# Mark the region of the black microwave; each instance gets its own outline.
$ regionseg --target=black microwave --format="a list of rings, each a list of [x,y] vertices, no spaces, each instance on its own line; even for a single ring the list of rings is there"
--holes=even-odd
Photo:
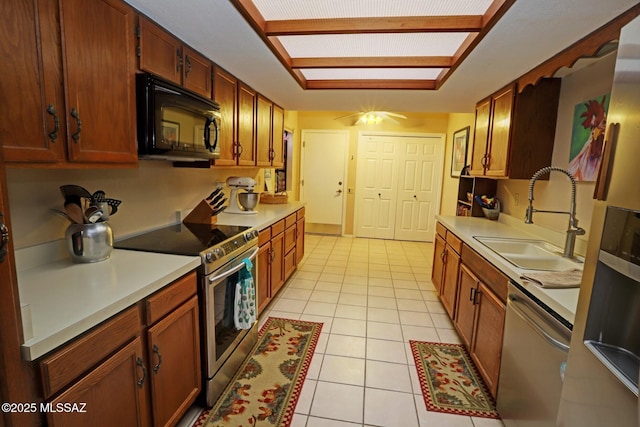
[[[138,155],[140,159],[161,159],[179,161],[194,161],[218,159],[220,152],[219,140],[220,124],[219,104],[148,73],[136,75]]]

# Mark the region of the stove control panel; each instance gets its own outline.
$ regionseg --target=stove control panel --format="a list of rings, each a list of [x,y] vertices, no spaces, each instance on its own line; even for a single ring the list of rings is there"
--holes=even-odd
[[[258,238],[259,233],[258,232],[257,230],[250,230],[243,235],[245,242],[248,242],[254,239]]]

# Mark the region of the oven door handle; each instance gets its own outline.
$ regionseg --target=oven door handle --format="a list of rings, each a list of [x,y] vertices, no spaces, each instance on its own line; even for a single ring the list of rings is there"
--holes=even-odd
[[[208,277],[209,284],[229,276],[239,271],[245,267],[245,263],[241,263],[236,266],[217,275],[212,277]],[[256,247],[252,251],[251,255],[247,256],[250,260],[254,260],[260,248]]]

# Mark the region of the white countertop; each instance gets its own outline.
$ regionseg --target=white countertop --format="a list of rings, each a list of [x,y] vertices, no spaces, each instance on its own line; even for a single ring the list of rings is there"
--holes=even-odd
[[[303,207],[306,203],[293,201],[285,204],[264,204],[260,203],[257,205],[255,214],[234,214],[223,212],[217,216],[217,223],[223,225],[236,225],[249,226],[261,230]]]
[[[540,235],[526,232],[519,227],[515,227],[501,221],[492,221],[482,217],[441,216],[437,215],[436,219],[449,229],[470,247],[480,254],[488,261],[537,298],[573,326],[580,288],[551,289],[542,287],[536,284],[520,278],[521,274],[525,271],[517,268],[475,239],[474,236],[495,237],[539,239]]]
[[[23,359],[34,360],[81,334],[148,296],[199,266],[201,262],[199,257],[172,255],[114,249],[109,259],[100,262],[83,264],[73,262],[66,252],[63,240],[16,251],[16,265],[24,335],[25,341],[21,348]],[[258,204],[256,215],[224,214],[218,215],[218,223],[225,225],[246,225],[260,230],[305,206],[300,201],[284,204]]]
[[[200,257],[159,254],[114,249],[109,259],[99,262],[82,264],[73,262],[69,256],[18,271],[18,282],[25,342],[20,349],[25,360],[34,360],[102,322],[196,268],[200,265]],[[30,248],[16,251],[16,258],[29,257]]]

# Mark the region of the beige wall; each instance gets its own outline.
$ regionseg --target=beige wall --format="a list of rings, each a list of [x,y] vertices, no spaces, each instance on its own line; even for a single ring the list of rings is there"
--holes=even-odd
[[[452,148],[453,133],[468,126],[470,127],[469,138],[469,147],[473,139],[474,131],[475,113],[459,114],[451,114],[449,117],[448,129],[446,135],[446,140],[445,161],[443,173],[443,181],[440,214],[445,215],[456,215],[457,198],[459,182],[459,178],[451,176]],[[470,153],[467,153],[467,159],[470,159]]]
[[[354,190],[346,195],[346,205],[345,234],[351,235],[354,231],[355,185],[357,157],[358,133],[362,131],[369,131],[374,130],[388,132],[438,133],[446,134],[448,130],[449,114],[443,113],[401,113],[407,116],[407,120],[399,119],[397,124],[390,122],[383,122],[378,125],[354,125],[358,119],[357,115],[335,119],[340,117],[352,114],[352,112],[331,111],[319,111],[315,112],[302,111],[298,113],[298,128],[295,133],[296,140],[300,141],[302,130],[320,129],[325,130],[349,130],[348,166],[346,187]],[[297,181],[299,190],[299,174]]]
[[[604,58],[600,61],[563,78],[558,113],[552,165],[564,168],[568,167],[573,117],[575,106],[591,98],[610,93],[612,84],[615,61],[615,53]],[[568,178],[563,173],[551,172],[549,181],[537,181],[534,190],[534,207],[538,209],[555,210],[568,210],[571,188]],[[502,203],[503,212],[517,218],[524,218],[528,200],[529,180],[499,180],[497,193]],[[576,215],[581,226],[587,230],[587,234],[579,239],[587,240],[594,205],[593,194],[595,182],[578,182],[577,187],[577,204]],[[568,217],[555,214],[538,213],[534,215],[534,222],[538,225],[552,230],[565,232],[568,225]]]

